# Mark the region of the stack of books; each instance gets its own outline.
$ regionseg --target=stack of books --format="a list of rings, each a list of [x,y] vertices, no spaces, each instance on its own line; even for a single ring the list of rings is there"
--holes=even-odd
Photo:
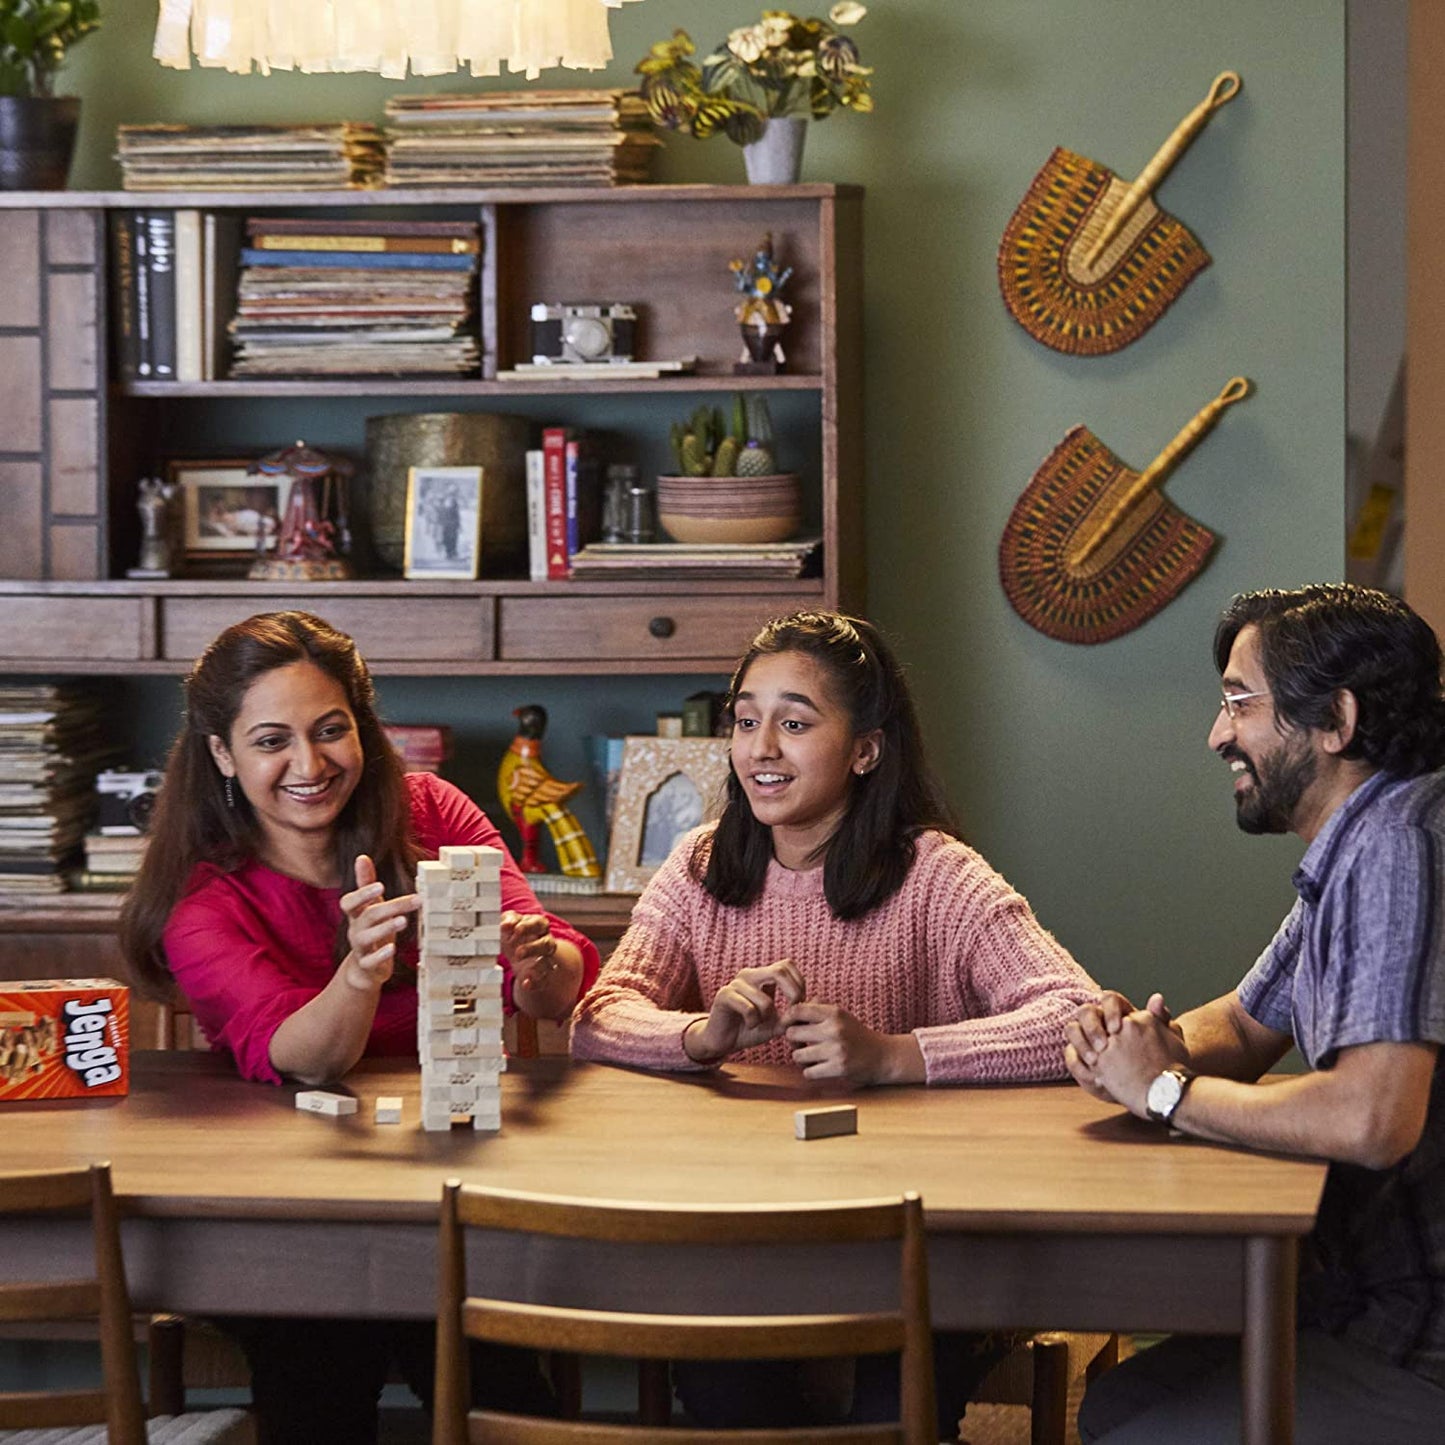
[[[794,541],[753,544],[592,543],[571,556],[571,577],[576,580],[620,579],[717,580],[788,580],[806,576],[820,554],[821,540],[815,537]]]
[[[480,365],[475,292],[481,242],[476,222],[297,219],[267,217],[248,220],[235,312],[228,328],[234,351],[232,377],[383,375],[477,375]]]
[[[84,841],[85,869],[72,879],[75,887],[84,891],[107,892],[123,892],[128,890],[139,871],[148,841],[147,837],[137,832],[130,835],[118,836],[93,832],[86,834]]]
[[[318,125],[219,125],[147,124],[118,126],[118,156],[124,189],[142,191],[187,190],[323,190],[379,186],[385,154],[381,131],[375,125],[344,122]]]
[[[608,186],[646,182],[658,140],[639,94],[615,89],[576,90],[425,94],[396,96],[387,101],[385,185],[399,187],[449,185]]]
[[[112,754],[101,729],[101,704],[96,690],[77,684],[26,683],[12,680],[0,682],[0,893],[61,892],[66,887],[65,870],[75,862],[95,805],[93,786],[96,771]]]

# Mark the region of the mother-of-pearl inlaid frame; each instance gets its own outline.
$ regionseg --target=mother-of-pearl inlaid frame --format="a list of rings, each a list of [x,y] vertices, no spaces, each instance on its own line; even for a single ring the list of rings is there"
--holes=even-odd
[[[628,736],[625,741],[615,813],[609,841],[606,887],[609,892],[640,892],[678,838],[690,828],[718,816],[723,803],[728,769],[729,740],[724,737],[661,738],[653,736]],[[677,804],[691,800],[694,791],[697,799],[691,812]]]

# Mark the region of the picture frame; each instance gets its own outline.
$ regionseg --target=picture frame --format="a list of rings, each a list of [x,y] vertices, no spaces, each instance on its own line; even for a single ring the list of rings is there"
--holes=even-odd
[[[251,472],[249,459],[229,460],[171,460],[167,467],[168,480],[177,486],[180,546],[188,563],[205,564],[252,557],[263,549],[259,545],[261,528],[268,530],[267,551],[274,546],[289,495],[291,477],[284,475],[264,475]]]
[[[720,815],[729,768],[730,740],[725,737],[680,737],[630,736],[625,739],[615,812],[609,839],[606,885],[607,892],[639,893],[685,832]]]
[[[404,577],[417,580],[474,580],[480,575],[483,468],[479,466],[419,467],[408,468],[404,540]]]

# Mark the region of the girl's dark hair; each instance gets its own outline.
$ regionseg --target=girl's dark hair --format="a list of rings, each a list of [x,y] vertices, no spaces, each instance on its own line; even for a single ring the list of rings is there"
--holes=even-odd
[[[267,672],[305,660],[314,664],[342,686],[354,717],[363,757],[363,773],[334,827],[337,874],[345,883],[360,852],[370,853],[389,896],[410,892],[419,852],[412,833],[409,800],[401,763],[377,717],[372,679],[351,638],[308,612],[286,611],[256,615],[223,631],[198,659],[186,681],[183,724],[172,746],[150,827],[150,839],[140,871],[121,913],[120,938],[123,953],[140,986],[163,995],[172,984],[161,941],[170,914],[183,895],[196,865],[205,862],[230,872],[258,855],[260,835],[254,812],[239,788],[233,789],[234,806],[228,805],[223,777],[212,756],[208,739],[215,734],[230,746],[232,729],[248,689]],[[344,917],[336,941],[338,962],[347,950]]]
[[[846,709],[855,736],[876,730],[882,733],[879,760],[867,774],[851,776],[847,811],[826,848],[823,888],[831,911],[842,920],[860,917],[884,902],[901,887],[914,860],[916,835],[930,827],[957,836],[958,828],[926,761],[920,728],[902,668],[881,634],[867,621],[833,612],[801,612],[770,622],[759,632],[733,672],[726,703],[730,712],[752,664],[760,656],[796,653],[813,659],[826,673],[833,699]],[[745,907],[760,896],[772,854],[771,830],[755,818],[736,773],[729,767],[724,808],[711,838],[700,839],[691,859],[691,873],[721,903]]]
[[[1223,675],[1235,638],[1248,625],[1258,629],[1260,661],[1279,723],[1299,728],[1328,729],[1337,725],[1336,698],[1340,690],[1349,690],[1358,702],[1358,718],[1353,737],[1341,756],[1362,759],[1375,768],[1401,776],[1414,776],[1445,766],[1445,703],[1441,694],[1441,650],[1434,632],[1407,604],[1392,595],[1351,584],[1316,584],[1293,590],[1263,590],[1237,595],[1220,620],[1213,643],[1216,668]]]

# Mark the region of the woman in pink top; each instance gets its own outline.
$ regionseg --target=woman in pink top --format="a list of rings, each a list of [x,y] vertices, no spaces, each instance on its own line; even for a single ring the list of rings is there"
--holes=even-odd
[[[122,945],[139,980],[160,992],[179,986],[207,1035],[249,1079],[322,1083],[340,1079],[365,1054],[415,1056],[417,1010],[414,876],[417,862],[447,844],[504,846],[495,828],[460,790],[429,775],[406,775],[378,720],[370,674],[351,639],[308,613],[281,612],[255,616],[224,631],[200,657],[186,682],[186,718],[168,760],[145,861],[122,914]],[[250,1357],[261,1442],[361,1445],[377,1436],[376,1401],[394,1355],[425,1399],[429,1396],[429,1329],[367,1322],[232,1322]],[[563,1018],[598,970],[598,952],[584,936],[542,911],[509,854],[503,859],[501,939],[505,1005],[539,1017]],[[474,1370],[474,1378],[518,1385],[521,1393],[492,1397],[535,1403],[536,1365],[509,1358],[506,1367]]]
[[[1035,919],[1025,900],[958,838],[927,767],[916,715],[901,669],[881,635],[866,622],[832,613],[802,613],[771,623],[759,633],[733,675],[731,765],[722,817],[682,840],[639,898],[628,931],[577,1011],[571,1050],[577,1058],[675,1070],[715,1067],[730,1058],[797,1065],[805,1078],[841,1079],[857,1085],[1023,1081],[1063,1078],[1062,1032],[1078,1005],[1098,996],[1092,980]],[[678,1388],[690,1413],[709,1424],[748,1427],[823,1422],[801,1404],[809,1390],[797,1366],[782,1362],[761,1372],[713,1367],[678,1369]],[[940,1338],[940,1425],[950,1433],[987,1358],[958,1336]],[[896,1405],[896,1375],[859,1365],[853,1418],[874,1419]]]

